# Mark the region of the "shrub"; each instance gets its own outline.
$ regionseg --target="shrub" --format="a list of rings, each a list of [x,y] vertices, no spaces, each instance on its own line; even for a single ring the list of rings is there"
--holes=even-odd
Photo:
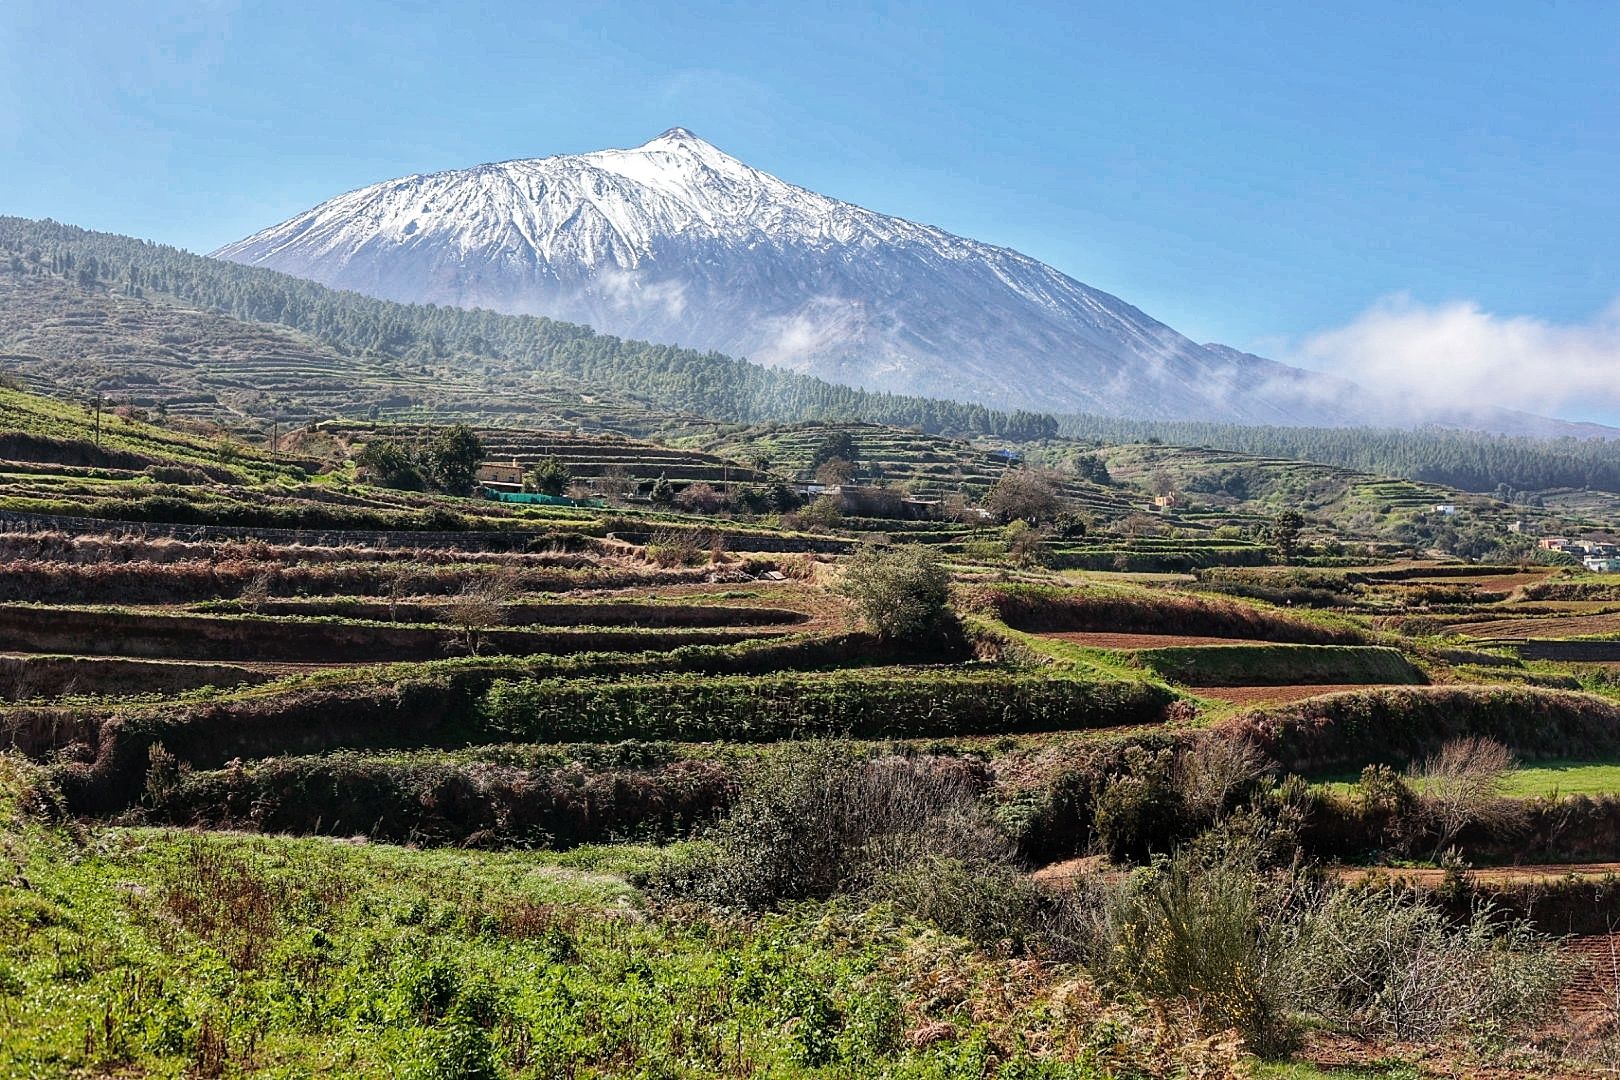
[[[696,534],[689,530],[673,529],[662,529],[653,534],[646,545],[645,553],[648,560],[663,569],[692,566],[702,561],[703,549]]]
[[[1547,943],[1520,921],[1502,925],[1489,908],[1476,908],[1463,925],[1454,929],[1442,911],[1416,898],[1387,889],[1337,889],[1318,899],[1290,931],[1288,980],[1295,1000],[1339,1030],[1359,1035],[1380,1034],[1405,1039],[1428,1040],[1469,1028],[1477,1033],[1498,1033],[1543,1019],[1561,982],[1562,965]]]
[[[896,900],[902,908],[983,940],[1016,935],[1029,924],[1026,902],[1033,895],[1017,886],[1011,842],[995,827],[979,798],[984,782],[969,765],[957,759],[889,757],[863,759],[847,743],[821,742],[801,745],[755,763],[744,776],[736,804],[698,852],[667,860],[648,875],[646,884],[656,893],[686,896],[725,906],[764,908],[788,901],[858,892]]]
[[[725,507],[726,503],[725,497],[710,484],[699,482],[687,485],[675,498],[674,503],[677,508],[690,513],[709,515],[715,514]]]
[[[850,599],[868,626],[882,637],[916,640],[942,630],[949,617],[950,579],[936,552],[922,545],[909,544],[890,547],[865,547],[846,563],[837,591]]]
[[[1420,815],[1434,840],[1436,857],[1466,826],[1479,825],[1498,835],[1510,835],[1523,829],[1525,815],[1521,804],[1504,796],[1506,780],[1518,763],[1507,747],[1488,739],[1475,736],[1448,742],[1425,762],[1415,781]]]
[[[1047,552],[1047,534],[1020,518],[1009,524],[1002,533],[1008,554],[1018,566],[1026,568],[1044,565]]]
[[[1493,1038],[1534,1027],[1552,1006],[1564,966],[1547,940],[1486,906],[1476,907],[1455,924],[1440,908],[1392,888],[1368,889],[1313,885],[1294,872],[1261,871],[1248,844],[1213,844],[1183,850],[1123,879],[1091,879],[1053,899],[1047,924],[1047,947],[1054,955],[1079,957],[1107,989],[1190,1002],[1214,1026],[1239,1029],[1251,1050],[1268,1055],[1286,1049],[1296,1032],[1290,1015],[1309,1016],[1345,1034],[1429,1040],[1462,1033]]]
[[[1154,752],[1131,746],[1126,752],[1124,770],[1108,779],[1097,795],[1093,809],[1093,824],[1099,848],[1116,861],[1143,861],[1155,852],[1166,852],[1187,834],[1189,827],[1184,800],[1177,781],[1177,756],[1173,750],[1165,749]]]
[[[1184,854],[1140,871],[1104,897],[1086,945],[1091,967],[1105,985],[1161,999],[1182,999],[1195,1005],[1216,1028],[1237,1028],[1251,1049],[1264,1055],[1287,1050],[1295,1035],[1287,1015],[1289,1001],[1283,976],[1289,957],[1276,913],[1283,896],[1263,877],[1237,859],[1205,865]]]
[[[818,497],[807,506],[784,517],[784,525],[813,532],[837,529],[843,522],[840,499],[830,495],[823,495]]]
[[[373,439],[366,443],[355,459],[356,466],[363,474],[380,485],[401,490],[421,491],[426,489],[427,483],[416,457],[415,449],[407,444],[390,439]]]

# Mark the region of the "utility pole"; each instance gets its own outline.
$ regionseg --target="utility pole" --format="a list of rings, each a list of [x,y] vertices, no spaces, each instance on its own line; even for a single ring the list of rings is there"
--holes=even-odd
[[[97,391],[95,406],[95,419],[94,423],[95,437],[95,444],[99,450],[101,444],[101,416],[103,404],[103,395],[101,391]]]

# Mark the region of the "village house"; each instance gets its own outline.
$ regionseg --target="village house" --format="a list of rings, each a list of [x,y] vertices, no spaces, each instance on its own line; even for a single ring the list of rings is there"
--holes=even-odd
[[[510,464],[486,463],[479,466],[475,474],[476,481],[483,486],[494,488],[521,490],[524,480],[524,468],[515,458]]]

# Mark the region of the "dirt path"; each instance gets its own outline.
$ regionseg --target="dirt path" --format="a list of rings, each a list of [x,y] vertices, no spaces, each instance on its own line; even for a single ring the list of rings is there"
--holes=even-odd
[[[1620,862],[1599,862],[1595,863],[1568,863],[1474,868],[1468,871],[1469,878],[1484,884],[1518,884],[1556,881],[1572,874],[1581,877],[1600,877],[1612,874],[1620,876]],[[1443,882],[1445,870],[1426,866],[1421,868],[1338,866],[1329,871],[1341,880],[1357,880],[1369,876],[1403,880],[1422,887],[1435,887]]]

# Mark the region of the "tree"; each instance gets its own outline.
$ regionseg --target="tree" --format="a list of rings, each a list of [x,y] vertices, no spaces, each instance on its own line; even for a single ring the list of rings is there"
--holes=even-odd
[[[456,424],[441,431],[430,443],[426,454],[430,471],[439,486],[447,492],[460,495],[469,493],[473,487],[477,471],[485,456],[483,445],[473,430],[466,424]]]
[[[539,459],[525,476],[526,487],[541,494],[559,496],[566,492],[573,480],[572,473],[562,461],[554,456],[546,456]]]
[[[1004,522],[1023,520],[1033,525],[1053,520],[1062,508],[1056,489],[1046,476],[1026,468],[1005,471],[987,495],[984,506]]]
[[[441,607],[441,619],[457,629],[467,653],[475,656],[479,654],[486,631],[505,622],[506,606],[518,592],[517,580],[508,572],[501,572],[464,583],[462,590]]]
[[[1097,454],[1081,454],[1075,460],[1075,468],[1077,475],[1081,478],[1100,485],[1111,486],[1113,481],[1103,458]]]
[[[800,528],[810,531],[818,531],[836,529],[842,522],[841,499],[831,495],[822,495],[794,515],[793,527]]]
[[[810,467],[813,472],[834,459],[841,459],[852,464],[860,461],[858,448],[851,433],[846,430],[837,430],[828,433],[821,439],[812,455]]]
[[[1039,528],[1031,525],[1023,519],[1012,521],[1003,531],[1003,538],[1008,554],[1017,566],[1026,568],[1043,565],[1046,560],[1046,548],[1047,534]]]
[[[634,491],[636,486],[627,468],[621,465],[614,465],[604,469],[595,482],[595,489],[597,493],[611,500],[622,500]]]
[[[815,471],[815,479],[817,483],[827,486],[840,486],[850,482],[854,478],[856,471],[855,464],[847,458],[835,457],[820,464]]]
[[[1300,537],[1305,523],[1303,516],[1296,510],[1288,510],[1279,514],[1272,522],[1269,532],[1271,542],[1283,562],[1291,562],[1299,548]]]
[[[1521,804],[1505,796],[1506,781],[1518,762],[1508,747],[1489,739],[1477,736],[1448,741],[1437,754],[1429,758],[1411,784],[1418,792],[1419,811],[1435,840],[1435,858],[1470,824],[1481,824],[1497,835],[1510,835],[1522,826],[1525,814]]]
[[[380,485],[400,490],[420,491],[428,487],[411,447],[396,440],[386,439],[373,439],[365,444],[355,459],[357,468],[364,477]]]
[[[654,505],[667,507],[673,505],[676,493],[672,484],[668,479],[666,474],[661,473],[651,488],[649,498]]]
[[[710,484],[699,482],[688,485],[675,497],[674,504],[684,511],[700,514],[715,514],[725,506],[725,497]]]
[[[949,616],[950,578],[935,550],[921,544],[903,544],[890,547],[866,546],[848,560],[836,591],[851,600],[864,621],[876,633],[886,638],[913,640],[924,638],[946,626]]]

